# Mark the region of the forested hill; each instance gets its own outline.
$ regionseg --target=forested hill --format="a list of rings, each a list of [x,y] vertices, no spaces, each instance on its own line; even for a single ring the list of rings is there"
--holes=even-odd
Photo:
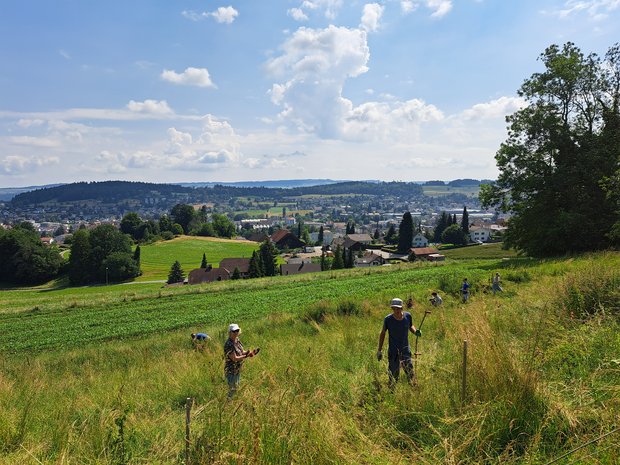
[[[390,196],[411,198],[424,195],[420,184],[404,182],[369,182],[355,181],[316,186],[300,187],[290,189],[259,187],[238,187],[219,185],[211,187],[193,188],[172,184],[156,184],[137,182],[115,181],[104,182],[82,182],[25,192],[14,197],[10,203],[15,207],[20,207],[50,202],[61,203],[92,201],[108,204],[149,197],[165,197],[169,199],[176,197],[189,201],[224,200],[237,197],[257,197],[271,199],[278,199],[310,195],[355,195]]]
[[[48,188],[44,188],[19,194],[13,198],[11,202],[13,206],[22,206],[52,202],[65,203],[91,200],[106,203],[114,203],[129,199],[146,197],[155,193],[165,196],[172,196],[176,194],[189,194],[193,189],[172,184],[155,184],[139,182],[115,181],[106,181],[104,182],[80,182]]]

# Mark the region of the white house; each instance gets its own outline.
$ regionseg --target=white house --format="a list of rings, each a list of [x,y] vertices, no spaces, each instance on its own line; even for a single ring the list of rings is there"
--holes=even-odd
[[[422,233],[418,233],[413,239],[412,243],[412,247],[416,248],[427,247],[428,245],[428,240]]]
[[[489,242],[492,232],[492,228],[471,226],[470,229],[470,237],[473,242]]]

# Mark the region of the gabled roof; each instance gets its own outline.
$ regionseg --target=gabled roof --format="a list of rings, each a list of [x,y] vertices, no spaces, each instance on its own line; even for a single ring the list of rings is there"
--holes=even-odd
[[[412,253],[417,256],[419,255],[423,255],[436,254],[440,252],[435,248],[429,247],[421,247],[419,248],[411,248],[411,253]]]
[[[285,229],[281,229],[272,234],[271,236],[271,240],[276,243],[280,241],[286,237],[290,234],[292,234],[291,231]]]
[[[250,265],[250,258],[225,258],[221,260],[221,261],[219,266],[228,270],[232,273],[237,267],[241,273],[248,273]]]
[[[372,242],[372,237],[368,234],[348,234],[346,237],[355,242],[368,242],[368,243]]]
[[[188,284],[197,284],[205,282],[209,282],[221,280],[226,280],[230,279],[231,272],[224,268],[199,268],[193,270],[189,272],[188,277]]]

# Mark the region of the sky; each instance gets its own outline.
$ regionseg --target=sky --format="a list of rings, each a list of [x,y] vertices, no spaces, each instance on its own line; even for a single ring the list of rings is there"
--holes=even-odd
[[[84,181],[123,180],[153,182],[217,182],[321,178],[355,180],[409,181],[495,178],[498,173],[493,155],[507,136],[505,118],[526,104],[516,93],[525,79],[542,69],[538,56],[550,45],[573,41],[583,52],[602,54],[620,38],[620,0],[386,0],[374,2],[335,0],[204,1],[193,0],[3,0],[0,18],[0,188]]]

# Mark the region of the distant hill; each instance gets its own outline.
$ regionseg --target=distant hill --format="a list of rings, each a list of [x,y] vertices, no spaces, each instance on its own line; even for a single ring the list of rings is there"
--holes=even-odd
[[[276,200],[307,195],[327,195],[331,196],[354,195],[389,196],[410,198],[423,195],[422,187],[419,183],[404,182],[349,181],[310,186],[282,188],[271,187],[239,187],[217,184],[212,187],[190,187],[174,184],[157,184],[121,181],[106,181],[102,182],[82,182],[38,189],[16,195],[11,201],[12,207],[24,207],[30,205],[50,203],[60,204],[91,201],[106,204],[118,204],[148,198],[161,198],[171,205],[175,203],[196,203],[205,201],[224,200],[239,197],[257,197]]]
[[[339,183],[348,181],[325,179],[300,179],[296,180],[276,180],[254,181],[224,182],[204,182],[178,183],[178,185],[195,188],[202,187],[214,187],[218,185],[222,186],[239,187],[256,187],[279,188],[284,188],[284,189],[300,187],[308,187]],[[377,181],[367,181],[370,182],[379,182]]]
[[[16,195],[11,201],[12,205],[16,207],[35,204],[40,204],[48,202],[65,203],[81,201],[98,201],[104,203],[112,203],[140,197],[144,197],[155,194],[170,196],[177,194],[186,194],[192,192],[191,188],[181,186],[173,184],[155,184],[139,182],[115,181],[105,181],[103,182],[82,182],[47,188],[45,187]]]

